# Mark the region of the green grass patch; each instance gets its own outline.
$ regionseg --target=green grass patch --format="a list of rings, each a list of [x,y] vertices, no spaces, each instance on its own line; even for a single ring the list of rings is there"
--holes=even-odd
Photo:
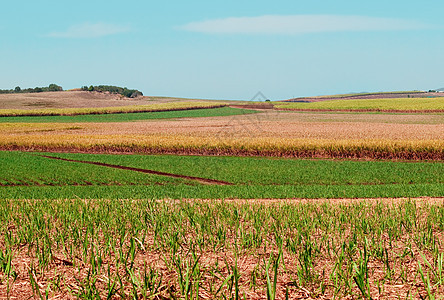
[[[203,184],[196,180],[176,179],[166,176],[153,175],[127,170],[120,170],[107,167],[43,158],[30,153],[10,152],[0,152],[0,163],[5,167],[0,170],[1,198],[18,198],[51,199],[79,197],[83,198],[118,199],[125,198],[138,199],[142,198],[161,199],[203,198],[207,199],[236,198],[350,198],[444,196],[444,163],[436,162],[414,162],[314,160],[232,157],[129,155],[72,154],[64,153],[50,153],[51,156],[77,160],[91,161],[168,173],[225,181],[234,184],[227,186]],[[91,186],[85,185],[89,181]]]
[[[54,186],[101,185],[123,185],[130,186],[135,185],[174,184],[188,182],[188,181],[161,176],[105,167],[78,163],[66,161],[54,160],[26,153],[16,152],[0,152],[0,184],[3,186],[12,186],[16,185],[23,186]]]
[[[322,184],[326,185],[363,184],[373,185],[378,184],[403,184],[444,183],[444,162],[416,162],[370,161],[322,160],[287,159],[247,157],[213,157],[191,156],[157,155],[116,155],[57,153],[48,155],[72,159],[100,162],[138,168],[144,168],[164,172],[208,178],[246,185],[311,185]]]
[[[250,110],[227,107],[223,107],[219,108],[213,108],[173,111],[151,112],[142,112],[103,114],[76,115],[70,116],[26,116],[4,117],[0,117],[0,122],[3,123],[73,123],[96,122],[123,122],[147,120],[160,119],[183,118],[211,117],[222,116],[226,116],[256,113],[256,111]]]

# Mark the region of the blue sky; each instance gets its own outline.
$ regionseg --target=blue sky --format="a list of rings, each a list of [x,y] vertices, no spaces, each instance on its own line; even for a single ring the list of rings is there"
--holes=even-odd
[[[444,88],[444,4],[441,0],[429,1],[346,1],[342,0],[306,1],[192,1],[69,1],[30,1],[16,0],[2,3],[0,23],[0,88],[46,86],[50,83],[57,83],[68,89],[93,84],[110,84],[140,89],[147,95],[173,96],[220,99],[251,99],[259,90],[272,100],[303,96],[368,91],[384,91]]]

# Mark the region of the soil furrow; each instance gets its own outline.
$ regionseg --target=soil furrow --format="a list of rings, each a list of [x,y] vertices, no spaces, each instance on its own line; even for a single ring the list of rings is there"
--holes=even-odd
[[[150,174],[170,177],[175,178],[194,180],[204,184],[227,185],[234,185],[233,183],[217,180],[198,177],[170,173],[138,168],[123,166],[104,163],[98,162],[86,161],[69,159],[63,158],[44,155],[38,155],[46,158],[65,161],[82,163],[95,165],[108,167],[118,169],[128,170]]]

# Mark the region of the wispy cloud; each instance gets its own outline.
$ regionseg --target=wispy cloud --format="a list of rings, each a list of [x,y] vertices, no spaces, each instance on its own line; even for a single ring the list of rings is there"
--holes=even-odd
[[[105,23],[84,23],[82,24],[74,25],[68,28],[67,30],[58,32],[51,32],[45,36],[51,37],[58,38],[94,38],[112,35],[123,33],[130,31],[130,26],[124,26],[120,25]]]
[[[275,15],[266,15],[268,16],[248,17],[233,17],[221,19],[216,19],[189,23],[179,27],[179,29],[196,32],[215,34],[287,34],[289,35],[298,34],[328,32],[361,31],[387,31],[408,30],[423,29],[430,28],[429,25],[416,21],[400,19],[359,16],[323,15],[291,15],[287,16]]]

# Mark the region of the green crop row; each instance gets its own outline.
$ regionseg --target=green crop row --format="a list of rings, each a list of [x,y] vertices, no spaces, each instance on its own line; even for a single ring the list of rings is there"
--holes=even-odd
[[[143,112],[123,113],[119,114],[115,113],[109,114],[93,114],[75,115],[69,116],[65,115],[61,116],[24,116],[4,117],[0,117],[0,122],[3,123],[73,123],[96,122],[124,122],[144,120],[159,119],[184,118],[209,117],[220,116],[240,115],[241,114],[255,113],[257,111],[225,107],[220,107],[218,108],[206,108],[187,110],[160,111],[156,112]]]
[[[279,299],[308,298],[341,299],[435,299],[444,292],[444,260],[442,238],[444,231],[444,204],[424,201],[377,202],[359,201],[349,203],[309,202],[250,203],[246,202],[202,201],[186,202],[138,200],[134,201],[78,200],[0,200],[0,293],[6,297],[34,298],[125,299]]]
[[[70,199],[78,197],[88,199],[286,199],[293,198],[316,199],[359,198],[388,198],[411,197],[444,197],[444,184],[399,184],[377,185],[260,185],[223,185],[185,184],[181,183],[175,184],[156,183],[140,185],[94,185],[79,186],[73,185],[51,186],[6,186],[0,187],[0,199]]]

